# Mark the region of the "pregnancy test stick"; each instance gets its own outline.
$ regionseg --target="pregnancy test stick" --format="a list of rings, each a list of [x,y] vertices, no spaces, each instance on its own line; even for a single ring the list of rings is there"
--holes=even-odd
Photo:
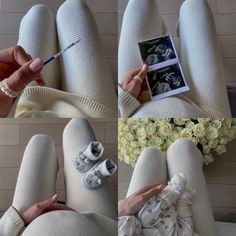
[[[59,52],[46,60],[43,65],[46,65],[60,56],[69,49],[75,45],[80,42],[81,39],[80,39],[76,41],[70,44],[70,45],[63,49]]]

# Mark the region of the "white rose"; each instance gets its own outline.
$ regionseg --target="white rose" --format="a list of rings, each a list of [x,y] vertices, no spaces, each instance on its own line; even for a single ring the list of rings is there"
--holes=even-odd
[[[184,129],[183,129],[180,136],[182,137],[180,138],[191,139],[192,137],[192,133],[191,129],[186,128]]]
[[[126,133],[125,137],[127,141],[133,141],[134,139],[134,135],[131,133]]]
[[[193,143],[197,145],[200,141],[198,137],[192,137],[191,140]]]
[[[214,161],[214,160],[211,154],[207,154],[209,155],[205,155],[203,156],[204,162],[207,166],[208,165]]]
[[[222,123],[218,120],[212,120],[211,125],[213,127],[217,129],[220,129],[222,127]]]
[[[208,142],[209,141],[205,138],[201,138],[200,141],[200,143],[202,146],[207,144]]]
[[[138,141],[139,145],[143,147],[147,146],[147,139],[145,138],[140,138]]]
[[[206,134],[205,135],[208,140],[214,139],[218,137],[218,130],[217,129],[213,127],[209,127],[208,129],[207,127]]]
[[[151,135],[155,133],[156,132],[156,128],[155,124],[151,123],[149,123],[146,127],[146,133],[149,135]]]
[[[165,137],[171,135],[172,130],[172,126],[168,123],[164,123],[160,126],[159,131],[159,133],[163,136]]]
[[[224,127],[227,129],[230,129],[232,124],[232,119],[228,118],[225,118],[223,122],[222,122]]]
[[[211,150],[210,146],[206,145],[204,145],[203,148],[203,153],[206,154],[210,154]]]
[[[216,147],[218,143],[218,139],[211,139],[213,140],[209,140],[208,144],[212,149],[216,148]]]
[[[225,137],[224,137],[220,139],[219,142],[220,144],[225,145],[228,143],[228,139]]]
[[[198,121],[199,123],[203,123],[204,124],[209,122],[210,121],[212,120],[209,118],[198,118]]]
[[[156,145],[156,144],[155,140],[149,140],[147,144],[148,147],[155,147]]]
[[[193,132],[195,136],[200,138],[204,137],[205,133],[205,128],[203,124],[204,123],[197,123],[199,124],[195,124],[193,128]]]
[[[171,140],[174,141],[180,138],[180,135],[177,131],[173,130],[170,137]]]
[[[137,138],[145,138],[146,136],[146,132],[144,127],[141,127],[137,129],[136,132]]]
[[[156,138],[155,136],[156,144],[157,146],[161,146],[164,142],[164,140],[162,138],[157,136]]]
[[[226,147],[223,145],[218,145],[215,150],[219,155],[220,155],[226,152]]]
[[[159,118],[155,120],[156,123],[160,126],[162,125],[160,124],[166,123],[170,123],[171,119],[169,118]]]
[[[180,126],[186,125],[185,124],[186,122],[190,120],[190,118],[174,118],[174,123]]]
[[[186,128],[192,129],[194,127],[195,123],[192,121],[187,121],[185,124]]]

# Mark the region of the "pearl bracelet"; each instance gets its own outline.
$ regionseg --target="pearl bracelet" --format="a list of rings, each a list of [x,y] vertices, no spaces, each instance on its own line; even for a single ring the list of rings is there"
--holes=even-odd
[[[7,83],[7,79],[4,79],[4,80],[0,82],[0,90],[6,95],[12,98],[15,98],[19,96],[20,92],[20,91],[17,92],[10,89]]]

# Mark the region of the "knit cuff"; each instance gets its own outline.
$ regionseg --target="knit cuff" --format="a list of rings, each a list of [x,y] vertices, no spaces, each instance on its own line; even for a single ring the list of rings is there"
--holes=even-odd
[[[120,112],[121,117],[125,117],[126,118],[131,116],[141,105],[141,103],[134,97],[131,94],[119,87],[118,90],[119,94],[118,99],[118,104]]]
[[[16,236],[23,232],[24,228],[24,223],[16,209],[12,206],[5,212],[5,213],[1,219],[0,222],[0,235],[3,236],[7,236],[11,235],[12,236]]]
[[[8,213],[8,215],[16,227],[20,227],[20,228],[24,227],[24,223],[16,209],[12,206],[11,206],[6,213],[7,215]]]

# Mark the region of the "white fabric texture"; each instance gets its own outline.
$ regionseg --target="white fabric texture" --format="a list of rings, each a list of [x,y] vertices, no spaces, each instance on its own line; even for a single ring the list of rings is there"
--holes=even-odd
[[[181,181],[183,188],[181,192],[176,192],[176,188],[169,183],[159,196],[149,199],[146,203],[138,212],[135,216],[127,216],[119,217],[118,223],[119,231],[119,236],[130,235],[158,236],[173,236],[194,235],[192,222],[190,204],[191,206],[192,202],[187,200],[192,198],[191,192],[186,192],[182,193],[185,189],[186,182]],[[188,194],[187,198],[182,197],[181,201],[181,195]],[[171,181],[175,181],[176,177],[175,175]]]
[[[82,175],[73,175],[73,173],[67,173],[73,170],[78,173],[73,164],[72,158],[74,154],[71,148],[76,147],[78,151],[86,143],[88,136],[93,138],[89,141],[96,140],[89,124],[86,120],[78,118],[70,121],[65,129],[64,138],[64,155],[66,190],[66,204],[78,212],[64,211],[54,211],[40,216],[25,228],[19,214],[36,203],[52,197],[56,192],[56,179],[58,168],[57,158],[56,157],[55,146],[51,138],[45,135],[35,135],[30,141],[26,148],[19,173],[12,206],[3,217],[0,221],[0,235],[3,236],[37,236],[41,235],[48,236],[55,235],[62,236],[103,235],[112,236],[117,230],[117,225],[115,208],[107,183],[98,190],[86,191],[80,184]],[[68,185],[73,188],[69,190]]]
[[[105,117],[117,117],[117,106],[115,90],[113,85],[111,72],[104,54],[96,23],[90,10],[84,0],[66,0],[60,7],[57,13],[56,22],[52,14],[46,6],[42,5],[37,5],[31,8],[22,20],[19,35],[19,43],[33,58],[39,57],[45,60],[78,39],[82,40],[71,48],[58,59],[45,66],[42,73],[45,79],[47,88],[37,86],[31,87],[27,86],[19,100],[15,117],[94,117],[98,118]],[[59,48],[57,44],[57,38],[59,42]],[[35,83],[30,84],[35,86]]]
[[[181,139],[174,142],[169,148],[167,152],[167,162],[165,157],[157,148],[150,148],[144,149],[139,158],[134,169],[133,173],[127,193],[127,197],[147,185],[153,183],[167,184],[167,176],[172,177],[178,173],[182,173],[186,176],[188,183],[196,192],[192,206],[191,205],[194,232],[196,232],[202,236],[213,236],[217,235],[215,230],[215,224],[209,199],[208,192],[202,169],[202,154],[194,144],[188,140]]]
[[[26,14],[22,19],[20,25],[19,34],[18,45],[22,46],[28,54],[30,54],[33,59],[39,57],[44,60],[50,57],[55,54],[58,50],[57,36],[56,31],[56,23],[53,14],[45,5],[40,4],[32,7]],[[55,61],[45,66],[42,72],[42,75],[48,87],[59,89],[61,86],[60,69],[59,60],[55,60]],[[29,85],[36,85],[36,82],[33,82]]]
[[[73,208],[80,212],[96,212],[106,216],[115,220],[117,219],[115,207],[108,184],[105,180],[104,184],[100,188],[92,190],[88,190],[83,187],[82,183],[82,179],[84,174],[77,171],[73,164],[73,159],[79,152],[82,148],[88,145],[91,141],[95,141],[96,139],[91,127],[86,119],[74,118],[69,122],[64,131],[63,136],[64,167],[65,184],[66,196],[66,201],[68,206]]]
[[[180,58],[187,81],[190,87],[190,91],[180,96],[175,96],[151,102],[144,103],[138,107],[135,102],[133,109],[127,101],[131,100],[126,93],[125,98],[121,89],[119,93],[119,111],[121,116],[126,117],[131,116],[136,117],[178,117],[183,116],[194,117],[231,117],[229,104],[225,82],[222,70],[222,63],[217,41],[214,22],[208,4],[205,0],[185,0],[180,10],[179,23],[180,53]],[[159,13],[158,0],[148,0],[140,2],[139,0],[130,0],[125,11],[120,38],[118,67],[119,71],[119,83],[121,84],[127,75],[142,64],[141,58],[138,46],[138,41],[159,36],[164,34],[161,17]],[[128,106],[130,109],[123,109]]]

